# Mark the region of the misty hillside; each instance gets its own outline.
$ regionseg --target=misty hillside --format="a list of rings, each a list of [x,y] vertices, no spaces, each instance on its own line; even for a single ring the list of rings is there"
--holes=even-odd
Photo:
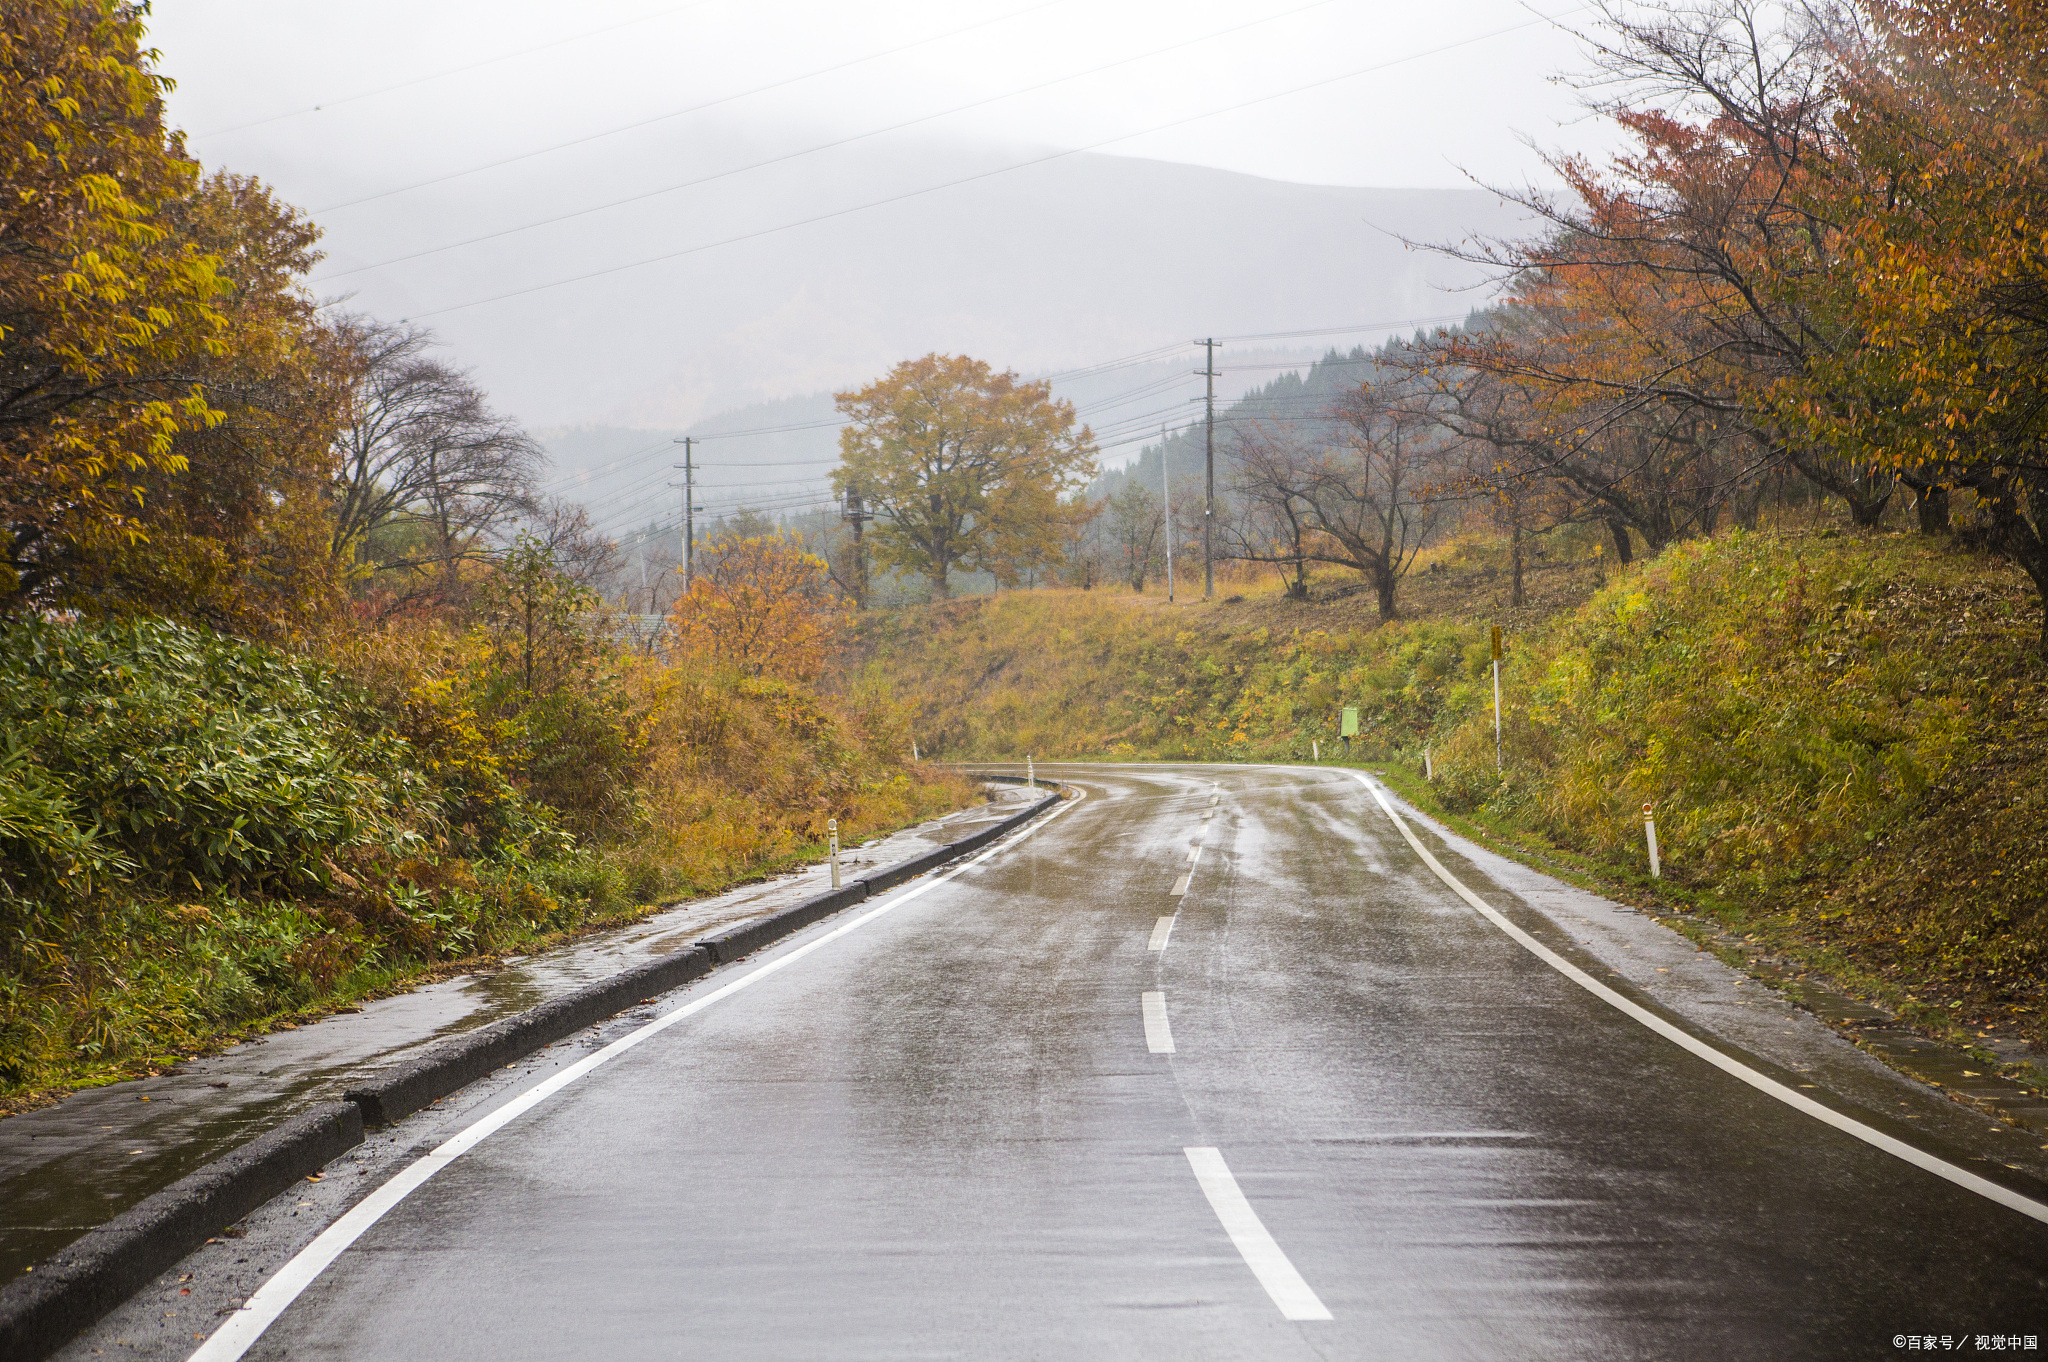
[[[1317,338],[1307,344],[1374,342],[1435,317],[1462,316],[1474,302],[1475,268],[1402,244],[1513,230],[1515,211],[1481,190],[1364,189],[1294,184],[1186,165],[1082,153],[783,231],[785,224],[1010,166],[1018,154],[934,146],[915,152],[856,149],[809,173],[750,177],[746,197],[726,200],[709,187],[680,204],[667,197],[357,275],[347,271],[456,236],[428,204],[352,209],[322,276],[358,291],[356,306],[430,323],[507,409],[533,425],[680,428],[713,413],[866,382],[900,359],[934,350],[969,353],[1024,372],[1058,372],[1207,335],[1249,336],[1352,325],[1364,328],[1356,338]],[[596,150],[556,192],[493,204],[449,196],[449,214],[515,224],[544,214],[543,204],[592,202],[662,177],[643,160],[612,165]],[[514,280],[545,283],[620,261],[673,258],[472,307]]]

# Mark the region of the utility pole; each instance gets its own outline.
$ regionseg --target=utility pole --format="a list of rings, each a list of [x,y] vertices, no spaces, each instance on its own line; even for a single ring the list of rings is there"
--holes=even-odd
[[[674,465],[685,471],[684,490],[684,532],[683,536],[685,591],[689,591],[693,582],[694,562],[694,512],[699,508],[694,505],[694,478],[693,453],[694,437],[684,437],[673,442],[684,445],[685,459],[681,465]]]
[[[1214,354],[1217,342],[1212,338],[1192,342],[1205,347],[1205,367],[1200,373],[1206,379],[1205,480],[1204,541],[1204,600],[1213,599],[1214,453],[1214,380],[1217,374],[1214,368]]]
[[[874,516],[865,510],[863,497],[857,487],[849,486],[845,492],[842,519],[852,523],[856,602],[858,608],[865,610],[869,590],[868,571],[864,553],[863,534],[864,524]]]
[[[1170,475],[1167,466],[1168,431],[1166,426],[1162,424],[1162,485],[1166,540],[1166,573],[1167,595],[1169,603],[1174,602],[1174,536],[1175,530],[1171,509]]]

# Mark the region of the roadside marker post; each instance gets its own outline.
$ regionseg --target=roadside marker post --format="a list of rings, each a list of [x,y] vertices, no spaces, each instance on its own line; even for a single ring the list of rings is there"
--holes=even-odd
[[[1502,631],[1498,625],[1492,627],[1491,644],[1496,744],[1496,769],[1498,775],[1502,770],[1502,759],[1500,679],[1500,670],[1502,655]]]
[[[1653,878],[1661,878],[1661,867],[1652,804],[1647,802],[1643,805],[1643,814],[1650,869]]]
[[[1319,764],[1320,760],[1319,741],[1312,739],[1312,746],[1313,760]]]
[[[1425,745],[1425,780],[1433,784],[1433,764],[1430,747]]]
[[[1035,767],[1034,760],[1031,755],[1027,755],[1027,789],[1035,789]]]
[[[911,744],[912,748],[913,762],[922,761],[916,743],[913,737]]]
[[[839,838],[836,819],[829,819],[828,826],[830,845],[831,884],[834,890],[842,888],[842,874],[839,850]]]

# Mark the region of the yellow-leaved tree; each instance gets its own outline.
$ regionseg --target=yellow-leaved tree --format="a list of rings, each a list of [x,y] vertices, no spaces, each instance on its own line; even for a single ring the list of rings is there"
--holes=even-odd
[[[198,168],[163,127],[162,98],[170,83],[152,69],[155,53],[141,49],[141,9],[122,0],[11,0],[0,34],[0,360],[8,397],[0,407],[0,521],[6,528],[0,567],[0,601],[32,598],[50,575],[56,550],[84,533],[141,533],[133,518],[140,474],[179,467],[174,437],[219,419],[190,370],[202,358],[223,352],[225,320],[215,302],[225,288],[215,259],[191,239],[179,239],[163,210],[192,193]]]
[[[874,552],[877,563],[924,576],[936,598],[948,595],[954,569],[987,570],[1005,585],[1063,561],[1064,549],[1086,510],[1073,496],[1094,476],[1096,449],[1088,427],[1075,428],[1073,404],[1052,399],[1047,382],[1022,382],[1014,372],[996,372],[983,360],[935,354],[897,364],[888,376],[861,390],[837,394],[838,409],[852,419],[841,435],[843,465],[833,476],[840,493],[857,493],[875,519]]]

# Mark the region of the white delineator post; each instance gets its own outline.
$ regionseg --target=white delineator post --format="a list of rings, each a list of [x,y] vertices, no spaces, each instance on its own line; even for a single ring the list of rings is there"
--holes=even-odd
[[[1320,763],[1319,741],[1312,739],[1312,748],[1313,758],[1316,763]]]
[[[912,745],[913,762],[921,760],[916,742],[913,738]]]
[[[1653,878],[1661,878],[1661,867],[1652,804],[1647,802],[1643,805],[1643,814],[1650,869]]]
[[[1433,765],[1430,746],[1425,745],[1425,773],[1426,781],[1433,783]]]
[[[1502,634],[1499,626],[1493,626],[1491,635],[1494,707],[1495,711],[1496,763],[1497,774],[1502,771],[1501,737],[1500,671],[1502,652]]]
[[[1027,789],[1035,789],[1035,764],[1032,756],[1027,755]]]
[[[831,886],[836,890],[842,887],[842,875],[839,851],[839,840],[836,819],[832,819],[827,821],[830,845]]]

